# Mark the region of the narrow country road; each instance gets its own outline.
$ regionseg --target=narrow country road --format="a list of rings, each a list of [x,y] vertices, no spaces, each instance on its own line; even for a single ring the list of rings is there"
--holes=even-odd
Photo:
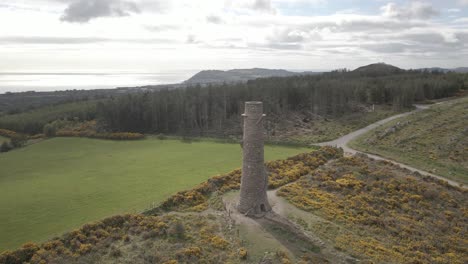
[[[415,105],[416,109],[412,111],[400,114],[395,115],[379,121],[369,125],[363,128],[350,133],[337,139],[332,141],[314,144],[320,146],[334,146],[343,148],[344,152],[347,154],[352,154],[361,153],[365,154],[370,157],[377,160],[383,160],[391,162],[398,165],[411,171],[420,173],[420,174],[429,176],[446,181],[453,186],[462,186],[460,183],[419,169],[414,168],[408,165],[389,159],[376,155],[356,150],[349,147],[348,144],[350,141],[367,132],[388,122],[397,118],[403,117],[420,111],[430,107],[426,105]]]

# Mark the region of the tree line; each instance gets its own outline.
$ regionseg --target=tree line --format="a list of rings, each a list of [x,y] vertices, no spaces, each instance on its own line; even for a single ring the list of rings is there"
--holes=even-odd
[[[61,119],[81,121],[91,120],[96,118],[96,108],[97,100],[89,100],[84,101],[55,105],[50,105],[29,111],[13,114],[0,116],[0,128],[12,130],[14,131],[31,135],[36,134],[43,133],[48,124]]]
[[[181,89],[167,89],[149,93],[125,95],[99,102],[96,108],[99,126],[109,131],[122,131],[146,133],[158,133],[200,136],[222,136],[229,129],[240,129],[240,116],[243,111],[243,102],[254,100],[264,101],[265,112],[270,116],[280,117],[289,112],[300,111],[310,111],[316,114],[329,117],[338,117],[356,109],[356,105],[391,104],[396,111],[411,107],[414,102],[441,98],[454,95],[461,90],[467,89],[468,79],[466,74],[408,71],[393,74],[371,75],[364,73],[340,71],[310,76],[277,77],[261,79],[235,84],[215,84],[202,87],[198,85]]]
[[[195,136],[213,136],[222,137],[241,134],[241,116],[245,101],[257,100],[263,101],[268,121],[274,122],[289,113],[300,112],[310,112],[328,118],[340,117],[354,111],[362,106],[387,104],[392,106],[397,111],[410,107],[415,102],[451,96],[468,87],[468,74],[410,71],[383,74],[342,70],[318,75],[308,75],[259,79],[237,84],[215,84],[204,86],[197,85],[184,88],[173,89],[167,88],[151,92],[138,92],[120,95],[112,95],[106,99],[81,101],[72,103],[47,106],[20,113],[0,116],[0,128],[7,129],[31,135],[43,133],[55,120],[67,120],[77,122],[96,120],[98,133],[130,132]]]

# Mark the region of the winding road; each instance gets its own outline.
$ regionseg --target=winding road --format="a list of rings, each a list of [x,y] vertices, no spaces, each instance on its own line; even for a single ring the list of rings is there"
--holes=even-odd
[[[458,182],[427,172],[393,160],[387,158],[353,149],[348,146],[349,142],[361,135],[390,121],[398,118],[410,115],[428,108],[430,107],[426,105],[415,105],[416,109],[412,111],[400,114],[395,115],[379,121],[369,125],[363,128],[350,133],[337,139],[332,141],[314,144],[320,146],[331,146],[340,147],[344,149],[345,154],[352,154],[361,153],[366,155],[374,159],[379,160],[384,160],[393,163],[409,170],[415,172],[442,180],[447,181],[449,185],[456,186],[462,186],[462,184]]]

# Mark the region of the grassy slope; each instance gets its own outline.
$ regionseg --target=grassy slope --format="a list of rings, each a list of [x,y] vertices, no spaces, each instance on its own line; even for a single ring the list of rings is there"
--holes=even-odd
[[[385,125],[367,133],[349,144],[356,149],[378,154],[413,166],[425,170],[430,171],[445,177],[456,180],[465,184],[468,184],[468,132],[467,128],[468,120],[468,97],[463,98],[433,106],[429,109],[417,113],[391,122]],[[390,128],[397,126],[397,131],[379,139],[378,135],[382,135],[383,132]],[[399,121],[400,125],[396,125]]]
[[[0,136],[0,144],[3,143],[3,142],[8,140],[8,138]]]
[[[308,176],[303,177],[294,183],[284,186],[278,191],[278,195],[284,197],[295,206],[312,214],[304,217],[300,214],[293,214],[291,218],[298,217],[296,222],[312,233],[333,244],[335,248],[343,250],[358,258],[364,263],[466,263],[468,252],[466,247],[467,241],[465,231],[468,226],[466,211],[468,201],[467,190],[453,187],[430,177],[423,178],[409,173],[405,170],[384,161],[376,161],[360,156],[353,156],[335,160]]]
[[[174,140],[162,140],[151,139],[140,141],[111,141],[74,138],[56,138],[0,155],[0,250],[16,247],[27,241],[40,241],[76,227],[84,223],[117,213],[139,211],[150,206],[150,202],[159,202],[175,192],[191,187],[216,174],[228,172],[241,164],[241,152],[238,144],[224,144],[209,142],[184,143]],[[266,147],[266,159],[270,160],[287,157],[304,151],[307,149],[281,147]]]
[[[354,112],[348,113],[340,117],[328,119],[321,118],[304,122],[300,119],[288,118],[281,122],[286,123],[281,125],[278,138],[282,141],[288,141],[306,144],[329,141],[333,140],[385,118],[397,114],[397,112],[392,111],[391,107],[377,105],[374,112]]]

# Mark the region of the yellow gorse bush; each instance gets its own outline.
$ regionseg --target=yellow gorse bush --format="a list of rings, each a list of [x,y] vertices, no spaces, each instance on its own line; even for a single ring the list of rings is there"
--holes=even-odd
[[[324,169],[316,171],[311,175],[283,187],[278,191],[278,195],[283,196],[298,208],[308,211],[345,226],[347,230],[357,230],[335,236],[335,246],[351,252],[363,259],[376,263],[464,263],[468,256],[466,232],[468,228],[467,190],[449,186],[444,182],[428,177],[418,178],[387,162],[373,161],[364,157],[354,156],[336,160]]]
[[[207,217],[198,215],[188,215],[180,216],[166,214],[162,216],[149,216],[128,214],[110,217],[97,222],[87,224],[62,236],[39,245],[28,243],[16,251],[6,251],[0,255],[0,264],[13,264],[28,263],[32,264],[53,263],[58,259],[76,260],[84,256],[99,252],[100,255],[105,255],[111,249],[110,244],[115,243],[119,246],[141,240],[158,241],[167,248],[159,256],[158,263],[174,261],[185,263],[201,262],[206,263],[213,263],[213,260],[229,258],[234,260],[238,259],[239,241],[232,238],[226,239],[220,226]],[[180,237],[177,241],[169,233],[169,227],[177,223],[184,223],[186,236]],[[178,244],[175,248],[173,243]]]

